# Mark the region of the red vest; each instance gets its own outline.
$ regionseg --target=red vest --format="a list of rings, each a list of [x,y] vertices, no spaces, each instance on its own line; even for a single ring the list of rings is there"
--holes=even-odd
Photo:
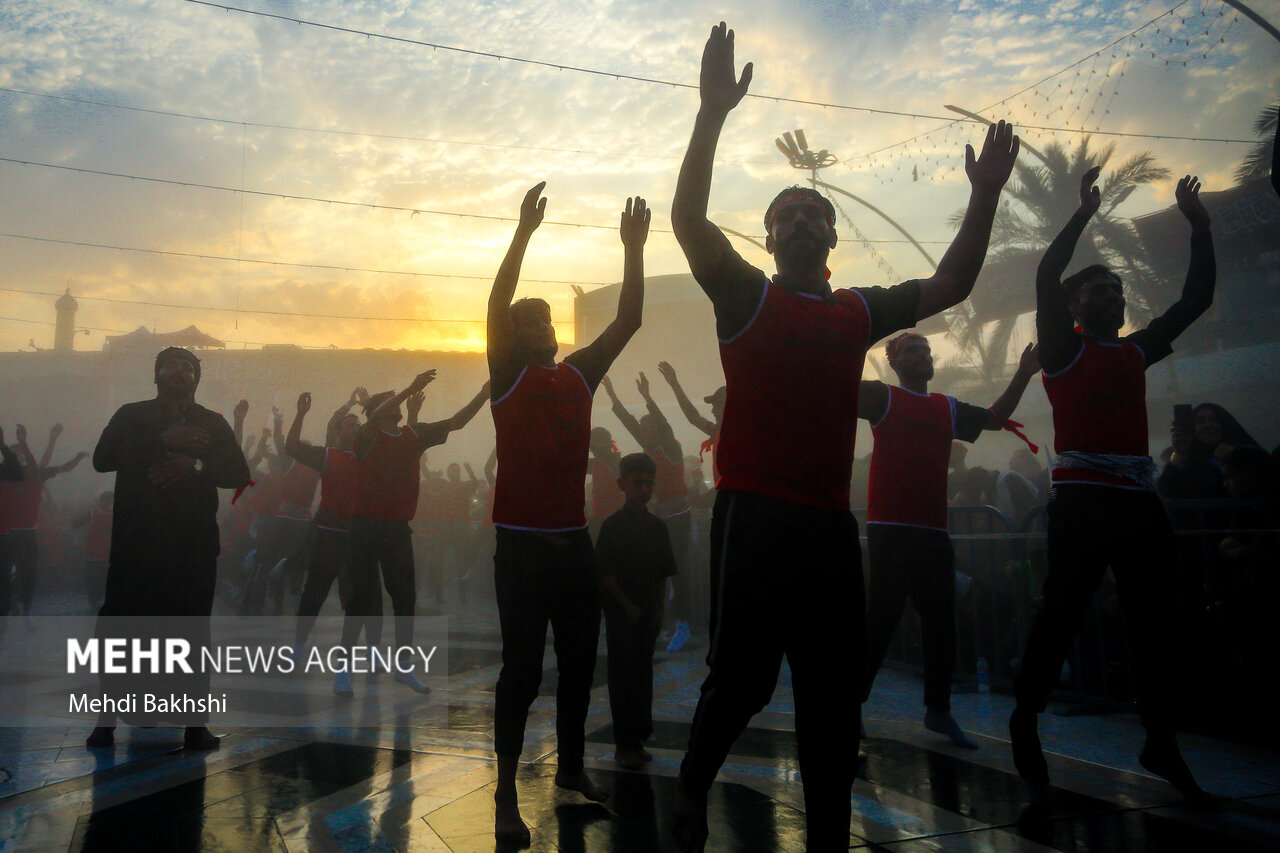
[[[571,365],[561,362],[552,369],[529,363],[509,391],[490,405],[496,428],[498,467],[493,516],[495,525],[511,528],[550,531],[578,530],[585,526],[585,480],[588,462],[592,397],[583,375]]]
[[[955,436],[955,398],[936,393],[922,395],[904,388],[889,385],[886,411],[880,421],[873,425],[874,445],[871,462],[867,522],[903,525],[945,530],[947,526],[947,478],[952,440]]]
[[[719,488],[746,491],[831,510],[848,510],[859,387],[870,331],[870,314],[864,299],[856,290],[836,290],[830,299],[792,293],[767,282],[760,306],[748,326],[732,339],[719,342],[728,391],[715,455],[720,471]]]
[[[673,461],[668,459],[664,450],[658,448],[648,454],[658,467],[655,479],[655,500],[660,501],[665,501],[687,497],[688,487],[685,477],[683,457]]]
[[[1148,428],[1145,393],[1145,357],[1137,345],[1124,339],[1112,345],[1081,335],[1083,345],[1077,358],[1067,367],[1057,373],[1044,375],[1044,386],[1052,407],[1055,432],[1054,452],[1072,451],[1133,456],[1148,456]],[[1054,467],[1052,474],[1053,482],[1086,482],[1137,488],[1138,484],[1126,478],[1085,469]]]
[[[87,532],[85,547],[85,560],[105,560],[109,557],[113,516],[113,512],[105,512],[93,507],[90,511],[91,516]]]
[[[34,472],[27,471],[25,479],[21,481],[0,483],[0,489],[4,492],[3,503],[0,513],[6,521],[0,521],[0,526],[6,532],[13,530],[33,530],[38,527],[43,491],[43,483]]]
[[[354,515],[365,518],[408,521],[414,517],[418,499],[419,485],[418,460],[424,450],[412,428],[400,427],[398,434],[390,434],[378,429],[373,430],[373,445],[367,454],[357,459],[358,479],[358,498]]]
[[[347,522],[355,512],[358,496],[358,462],[354,452],[327,447],[324,467],[320,475],[321,490],[320,509],[327,517],[339,522]]]

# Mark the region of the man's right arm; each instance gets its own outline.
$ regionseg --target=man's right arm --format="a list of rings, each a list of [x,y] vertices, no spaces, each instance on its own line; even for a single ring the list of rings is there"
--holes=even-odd
[[[717,317],[717,330],[721,338],[730,338],[748,323],[758,304],[764,284],[764,276],[739,278],[723,272],[725,255],[733,251],[727,238],[707,217],[714,158],[719,136],[728,114],[746,94],[752,75],[752,63],[745,64],[740,80],[734,76],[734,33],[722,22],[713,29],[704,49],[700,77],[700,106],[691,138],[679,174],[672,205],[672,228],[695,278],[711,300]]]
[[[611,411],[633,438],[644,447],[641,438],[641,431],[638,420],[628,411],[617,395],[607,375],[601,381],[611,402]]]
[[[164,458],[164,444],[158,430],[148,428],[139,415],[134,413],[132,405],[125,405],[114,414],[100,437],[93,454],[93,466],[96,471],[104,473],[117,471],[130,467],[150,464]]]
[[[1046,373],[1053,374],[1066,368],[1077,356],[1083,344],[1074,332],[1074,322],[1068,306],[1068,299],[1061,282],[1062,275],[1070,261],[1077,243],[1089,221],[1100,205],[1100,190],[1094,185],[1100,172],[1100,167],[1094,166],[1082,177],[1080,191],[1081,205],[1047,249],[1038,266],[1036,281],[1037,304],[1036,323],[1040,364]]]
[[[297,410],[284,443],[284,450],[286,454],[300,463],[317,471],[323,471],[328,451],[324,448],[318,448],[301,441],[301,432],[305,416],[309,412],[311,404],[311,396],[309,392],[303,392],[297,402]]]
[[[659,362],[659,371],[671,388],[679,406],[689,423],[709,436],[714,436],[716,431],[716,425],[700,413],[688,397],[679,382],[674,368],[667,362]]]
[[[876,425],[881,421],[887,412],[889,401],[889,393],[888,388],[883,382],[876,380],[861,380],[860,385],[858,407],[858,417]]]
[[[487,354],[491,383],[491,399],[501,398],[509,391],[522,366],[518,361],[514,323],[510,315],[510,307],[518,284],[521,266],[531,236],[543,221],[547,200],[540,195],[546,184],[543,180],[526,193],[521,205],[519,222],[511,243],[497,274],[490,294],[487,311]]]

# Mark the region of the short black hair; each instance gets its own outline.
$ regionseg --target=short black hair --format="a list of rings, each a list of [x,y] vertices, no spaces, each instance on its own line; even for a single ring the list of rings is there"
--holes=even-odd
[[[794,185],[783,190],[772,200],[764,215],[764,224],[767,233],[770,228],[776,211],[783,203],[795,195],[800,195],[811,197],[822,204],[826,212],[830,224],[834,229],[835,221],[835,210],[831,201],[826,197],[813,188]]]
[[[645,453],[633,453],[621,458],[619,465],[619,478],[624,479],[632,474],[641,473],[656,475],[657,469],[656,462]]]
[[[514,325],[518,325],[536,308],[550,312],[550,304],[541,298],[527,297],[514,301],[509,308],[509,315]]]
[[[1104,264],[1093,264],[1082,269],[1062,281],[1062,286],[1069,300],[1087,281],[1099,276],[1105,276],[1113,280],[1119,285],[1123,286],[1123,279]]]

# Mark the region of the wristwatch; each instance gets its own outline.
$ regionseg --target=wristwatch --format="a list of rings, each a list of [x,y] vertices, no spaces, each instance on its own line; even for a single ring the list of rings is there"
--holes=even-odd
[[[193,465],[193,471],[196,473],[201,473],[204,469],[204,459],[196,458]]]

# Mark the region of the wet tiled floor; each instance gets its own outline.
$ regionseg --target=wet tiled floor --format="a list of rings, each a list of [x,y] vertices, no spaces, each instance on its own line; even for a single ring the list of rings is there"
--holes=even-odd
[[[494,614],[478,607],[454,622],[467,627],[450,635],[447,685],[442,681],[421,712],[362,728],[301,729],[288,727],[290,696],[263,697],[264,704],[280,708],[280,728],[225,731],[221,749],[205,754],[182,750],[180,729],[119,729],[115,749],[90,751],[83,746],[86,729],[50,728],[0,729],[0,853],[22,850],[79,851],[425,851],[435,853],[493,852],[492,692],[501,658]],[[1228,798],[1220,815],[1188,810],[1167,786],[1143,771],[1135,760],[1143,732],[1132,714],[1043,717],[1042,732],[1055,784],[1047,809],[1027,811],[1024,790],[1012,767],[1005,731],[1011,699],[998,694],[957,694],[954,713],[980,744],[979,751],[960,750],[920,726],[920,681],[908,673],[886,669],[867,708],[864,760],[854,794],[850,849],[890,851],[1247,851],[1280,849],[1280,755],[1273,751],[1184,734],[1184,753],[1207,788]],[[554,659],[547,657],[541,694],[532,710],[519,786],[534,851],[674,851],[669,832],[675,778],[703,674],[702,648],[696,643],[676,655],[660,654],[655,672],[655,732],[648,745],[655,758],[644,772],[623,772],[614,763],[602,657],[588,721],[587,768],[612,797],[601,806],[553,785],[557,758],[554,734]],[[710,851],[803,851],[804,815],[797,766],[789,679],[784,671],[777,694],[736,745],[709,798]]]

